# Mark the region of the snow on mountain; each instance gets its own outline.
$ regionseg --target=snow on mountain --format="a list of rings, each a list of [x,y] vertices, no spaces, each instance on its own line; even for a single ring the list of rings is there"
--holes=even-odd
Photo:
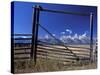
[[[81,35],[78,35],[77,33],[72,36],[73,35],[63,35],[58,38],[60,40],[66,44],[89,44],[90,42],[90,37],[86,35],[88,34],[86,32]],[[61,42],[59,42],[53,38],[47,35],[42,38],[40,39],[39,40],[50,43],[55,44],[59,44]],[[94,44],[95,42],[95,40],[97,39],[93,39]]]

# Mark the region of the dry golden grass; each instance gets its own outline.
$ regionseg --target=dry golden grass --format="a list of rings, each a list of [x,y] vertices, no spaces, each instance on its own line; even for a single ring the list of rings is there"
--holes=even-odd
[[[96,69],[97,67],[97,62],[91,63],[90,64],[89,60],[85,61],[86,60],[82,60],[74,62],[62,62],[58,60],[57,62],[55,59],[46,59],[38,58],[35,66],[33,61],[30,62],[29,60],[24,61],[26,60],[22,61],[18,60],[19,61],[14,62],[15,70],[14,68],[16,74],[17,73],[24,73],[39,72],[46,72],[61,71],[76,70],[80,70],[91,69]],[[68,48],[70,49],[75,53],[78,55],[80,55],[86,57],[87,57],[86,54],[90,55],[89,54],[89,51],[87,50],[83,50],[80,48]],[[56,52],[57,54],[57,51],[52,51],[47,49],[49,49],[51,48],[46,49],[44,50],[43,48],[42,51],[45,51],[46,50],[46,52],[50,55],[51,54],[55,55],[54,52],[55,54]],[[89,48],[89,45],[81,45],[78,47],[84,47]],[[15,51],[16,53],[23,52],[25,51]],[[62,48],[64,47],[57,46],[55,47]],[[66,50],[62,50],[64,51],[64,53],[62,51],[63,54],[65,53]],[[60,53],[62,52],[60,52],[59,51],[59,50],[58,51],[59,54]],[[86,55],[81,55],[84,53]],[[18,54],[17,56],[20,57],[21,55],[19,56]],[[26,55],[22,55],[22,56],[24,56]],[[45,46],[44,48],[46,48]],[[28,52],[30,52],[29,50]],[[56,57],[57,55],[56,53]],[[61,59],[60,57],[59,59]],[[66,60],[68,60],[67,58]]]
[[[79,70],[92,69],[96,69],[97,67],[97,63],[96,62],[94,63],[89,63],[87,60],[86,62],[78,61],[74,63],[67,63],[63,62],[63,63],[59,61],[51,60],[42,59],[38,59],[36,65],[34,65],[34,62],[30,61],[32,62],[28,61],[19,61],[15,62],[15,66],[14,64],[15,68],[15,73],[24,73],[39,72],[46,72],[61,71],[75,70]]]

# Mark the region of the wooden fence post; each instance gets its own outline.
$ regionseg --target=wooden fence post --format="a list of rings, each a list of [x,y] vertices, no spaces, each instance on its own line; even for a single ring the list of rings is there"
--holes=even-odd
[[[33,21],[32,33],[32,37],[31,50],[31,58],[34,62],[35,63],[36,63],[36,59],[37,51],[37,44],[38,32],[39,18],[39,13],[40,11],[39,6],[35,6],[34,10]]]
[[[90,13],[90,61],[93,62],[93,15],[94,14]]]

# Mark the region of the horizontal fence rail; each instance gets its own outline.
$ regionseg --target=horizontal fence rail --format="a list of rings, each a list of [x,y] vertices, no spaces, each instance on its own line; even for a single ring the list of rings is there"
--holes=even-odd
[[[12,34],[12,36],[32,36],[32,34]]]
[[[45,48],[42,46],[40,47],[40,45],[38,45],[39,47],[37,48],[37,56],[39,56],[40,59],[42,57],[42,58],[44,57],[45,58],[47,57],[47,58],[51,58],[52,57],[52,58],[57,60],[59,58],[59,60],[63,60],[64,59],[65,60],[66,59],[66,61],[73,61],[73,60],[75,61],[77,59],[73,56],[73,54],[71,54],[70,52],[67,52],[66,50],[65,51],[59,50],[58,51],[54,49],[48,49],[51,48],[50,46],[49,48]],[[29,59],[30,49],[23,50],[23,49],[22,50],[21,49],[17,51],[17,50],[15,50],[15,54],[16,56],[15,56],[16,59],[20,58],[19,59],[21,58],[21,56],[22,56],[22,59],[23,59],[23,57],[25,57]],[[75,52],[80,58],[82,60],[82,59],[89,59],[89,55],[88,52],[80,51],[80,52],[79,51]],[[74,51],[74,50],[71,50]],[[20,55],[22,55],[20,56]],[[79,52],[79,53],[78,52]],[[20,56],[20,57],[19,56]],[[54,58],[53,57],[54,57]],[[25,58],[24,58],[25,59]],[[70,60],[69,60],[70,59]]]
[[[42,41],[38,40],[40,41],[38,41],[40,45],[47,45],[45,44],[52,45],[57,45],[55,44],[54,44]],[[67,45],[67,47],[76,48],[86,49],[89,50],[91,48],[81,47],[75,46]],[[41,44],[42,43],[44,44]]]
[[[41,11],[48,12],[55,13],[68,14],[74,15],[85,16],[89,16],[91,14],[87,13],[83,13],[73,12],[65,11],[53,10],[48,9],[40,7],[41,8],[32,7],[38,9]]]
[[[14,40],[31,40],[33,38],[14,38]]]

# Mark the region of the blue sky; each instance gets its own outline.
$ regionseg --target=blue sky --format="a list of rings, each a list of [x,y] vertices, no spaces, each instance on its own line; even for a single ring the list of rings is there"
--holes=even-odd
[[[94,25],[94,37],[96,37],[97,31],[97,8],[94,6],[84,6],[72,5],[50,4],[41,3],[27,2],[14,2],[14,33],[30,33],[31,35],[32,29],[32,14],[34,11],[32,8],[32,6],[39,5],[43,7],[44,8],[50,9],[53,10],[58,10],[67,11],[74,12],[87,13],[91,13],[91,11],[94,15],[94,21],[93,19]],[[64,14],[45,12],[40,12],[40,24],[50,31],[52,34],[58,38],[62,36],[63,35],[70,36],[68,35],[73,36],[75,36],[77,34],[78,36],[82,36],[82,35],[86,34],[86,36],[90,36],[90,29],[89,20],[89,16],[84,16],[74,15]],[[39,27],[39,31],[38,33],[39,37],[48,37],[48,35],[44,30]]]

